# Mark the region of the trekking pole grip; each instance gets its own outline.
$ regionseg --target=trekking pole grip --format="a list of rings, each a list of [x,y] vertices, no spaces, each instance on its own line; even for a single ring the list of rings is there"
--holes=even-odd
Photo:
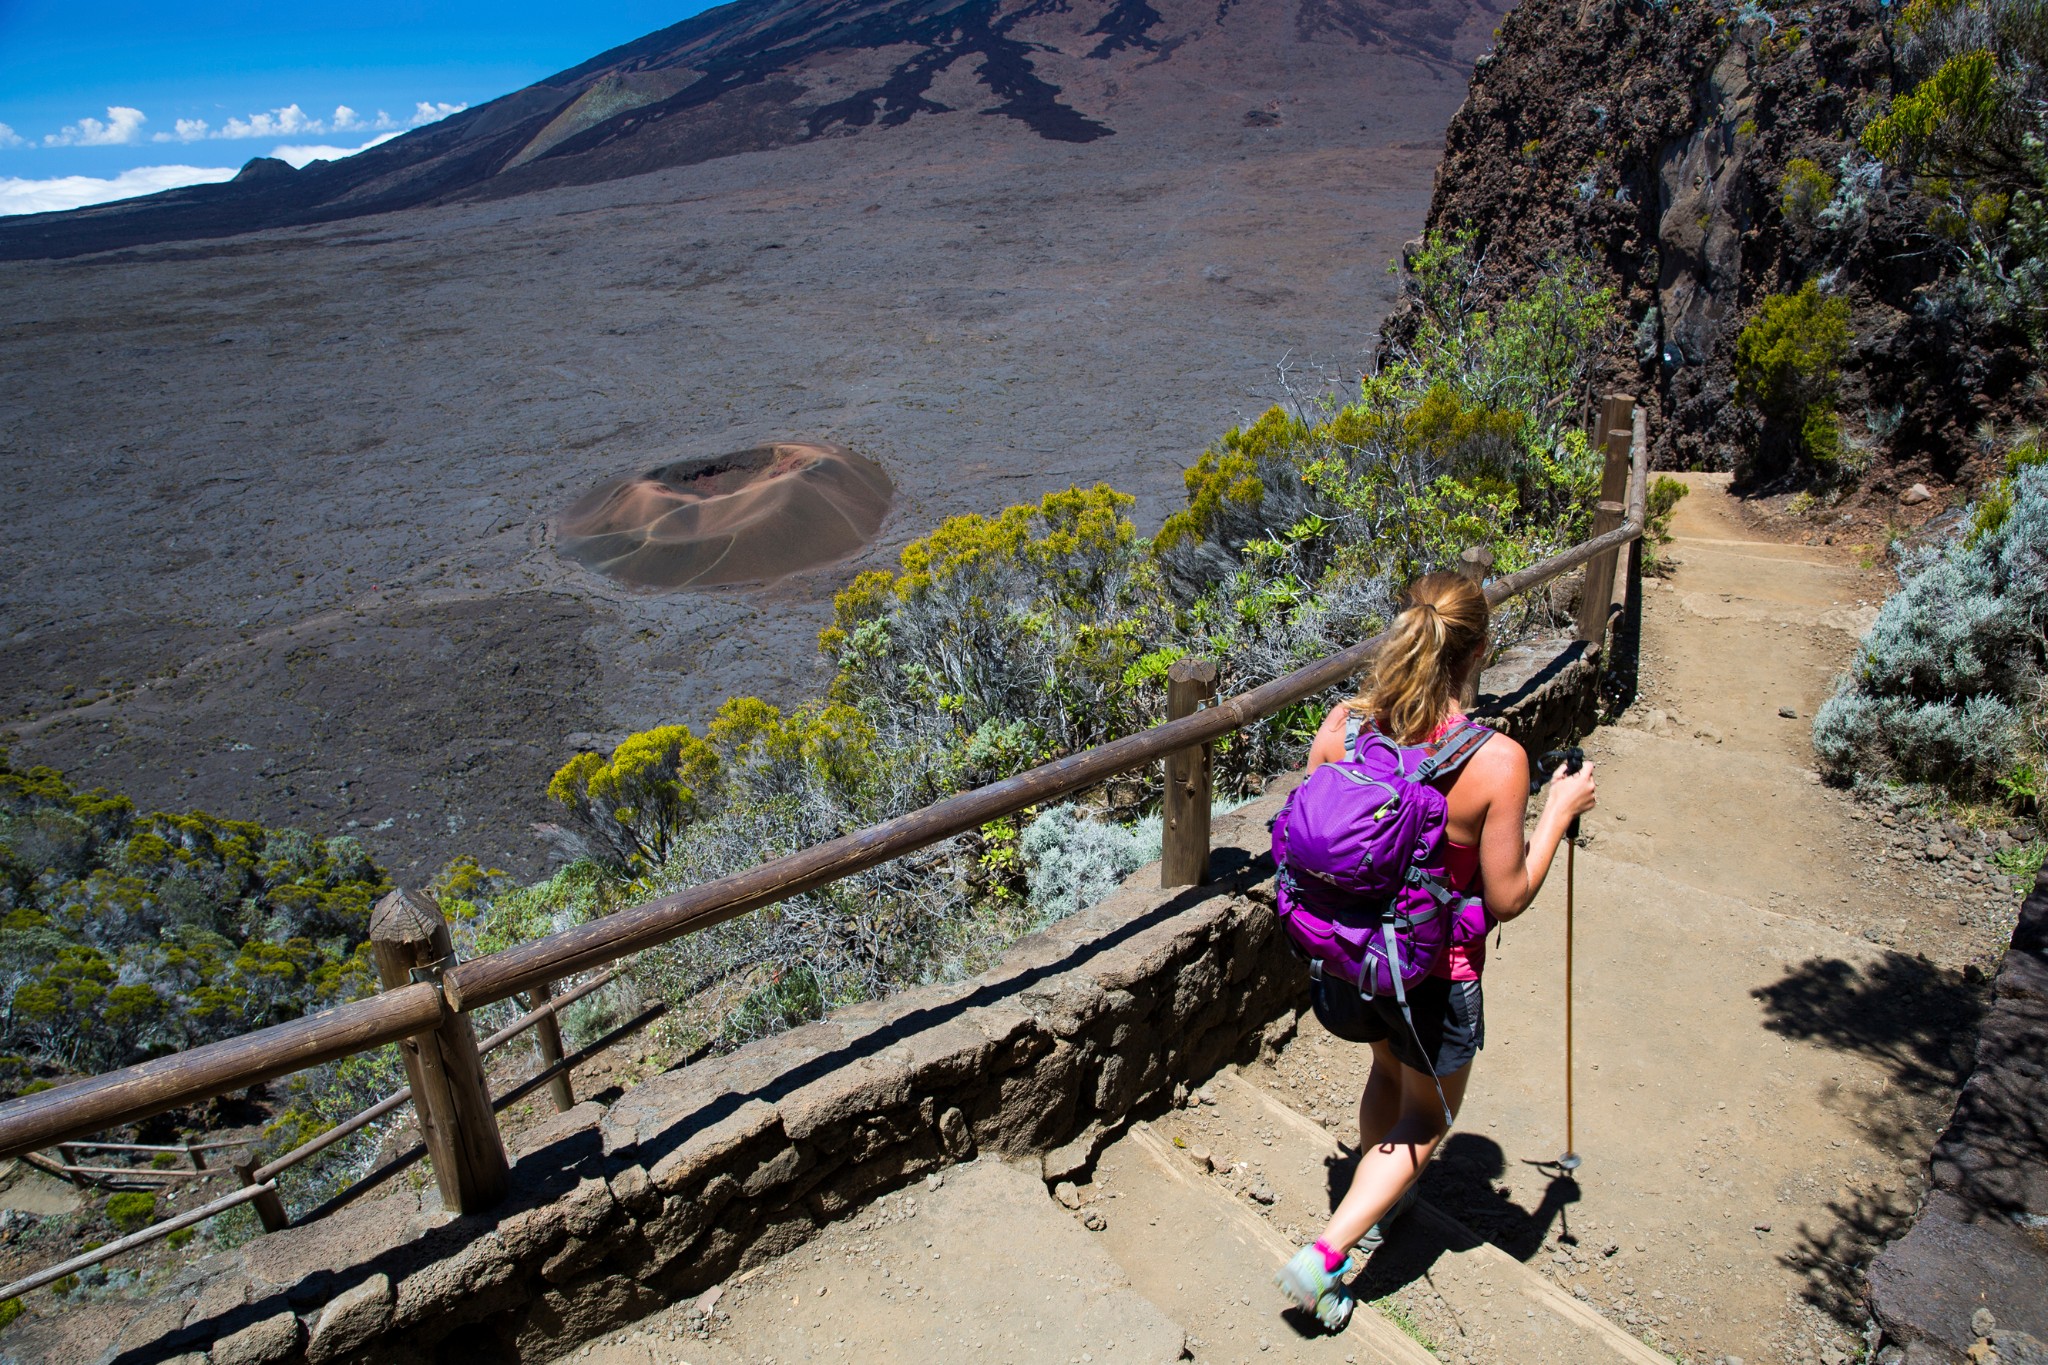
[[[1575,774],[1584,766],[1585,756],[1582,748],[1574,746],[1569,748],[1546,751],[1538,761],[1538,773],[1532,778],[1531,789],[1535,792],[1561,766],[1565,774]],[[1575,844],[1580,834],[1580,817],[1575,816],[1568,828],[1566,838]]]

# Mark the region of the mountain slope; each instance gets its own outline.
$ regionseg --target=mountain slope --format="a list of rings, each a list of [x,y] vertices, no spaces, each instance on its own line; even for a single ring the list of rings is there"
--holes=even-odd
[[[1244,39],[1229,32],[1236,0],[1159,6],[1140,0],[741,0],[654,33],[548,79],[338,162],[316,162],[298,171],[269,158],[252,161],[233,182],[179,189],[133,201],[0,221],[0,259],[67,256],[112,248],[325,221],[428,204],[592,183],[827,137],[851,135],[965,107],[1022,124],[1046,140],[1085,144],[1117,133],[1115,68],[1142,54],[1146,65],[1171,64],[1198,80],[1225,77]],[[1260,37],[1300,45],[1351,44],[1416,61],[1459,79],[1483,45],[1497,12],[1462,0],[1304,0],[1291,14],[1291,32]]]

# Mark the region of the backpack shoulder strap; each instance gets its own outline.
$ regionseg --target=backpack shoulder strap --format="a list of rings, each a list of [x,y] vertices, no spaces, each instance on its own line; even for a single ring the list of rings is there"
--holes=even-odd
[[[1415,781],[1426,782],[1456,774],[1495,732],[1469,720],[1456,734],[1424,762],[1415,775]]]
[[[1364,725],[1365,718],[1357,712],[1353,711],[1348,714],[1345,730],[1344,757],[1348,760],[1357,761],[1357,743]]]

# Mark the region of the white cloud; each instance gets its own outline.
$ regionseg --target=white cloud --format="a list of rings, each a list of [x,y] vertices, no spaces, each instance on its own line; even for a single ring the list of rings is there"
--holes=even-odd
[[[467,103],[429,102],[421,101],[416,104],[415,112],[409,126],[418,127],[435,122],[467,108]]]
[[[298,169],[315,160],[338,160],[367,150],[400,135],[396,132],[387,132],[374,137],[358,146],[349,147],[303,144],[281,145],[273,149],[271,156],[287,162]]]
[[[0,148],[10,148],[25,145],[26,140],[17,134],[14,129],[4,123],[0,123]]]
[[[378,133],[429,124],[468,107],[462,103],[419,101],[409,122],[403,126],[383,109],[369,117],[344,104],[336,106],[332,119],[324,120],[308,115],[298,103],[230,119],[217,128],[204,119],[177,119],[172,132],[157,132],[153,141],[189,143],[204,140],[242,140],[258,138],[318,136],[333,133]],[[84,120],[80,126],[95,130],[105,127],[95,120]],[[135,113],[110,109],[110,116],[120,112]],[[362,150],[359,146],[342,153]],[[66,129],[67,136],[78,129]]]
[[[148,120],[140,110],[123,106],[108,106],[106,122],[88,117],[42,138],[45,146],[107,146],[132,144],[140,141],[140,126]]]
[[[267,112],[251,114],[247,119],[231,118],[211,137],[229,139],[287,136],[325,133],[326,125],[319,120],[308,117],[299,105],[295,103]]]
[[[178,142],[191,142],[203,139],[208,136],[210,126],[207,120],[179,118],[174,121],[174,132],[158,132],[152,135],[152,140],[159,143]]]
[[[379,110],[373,118],[366,118],[347,105],[338,105],[328,127],[334,132],[369,131],[385,131],[400,127],[384,110]]]
[[[79,175],[37,180],[0,176],[0,216],[55,211],[134,197],[181,186],[226,181],[237,173],[235,168],[206,168],[178,165],[137,167],[107,180]]]

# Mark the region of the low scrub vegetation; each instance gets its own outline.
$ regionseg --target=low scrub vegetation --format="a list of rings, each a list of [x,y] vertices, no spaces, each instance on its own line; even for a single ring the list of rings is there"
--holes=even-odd
[[[1980,503],[1967,534],[1907,559],[1899,590],[1887,599],[1863,643],[1861,657],[1814,719],[1814,745],[1827,771],[1842,780],[1921,783],[1959,800],[1998,803],[2039,822],[2048,750],[2048,527],[2048,465],[2031,445],[2014,453],[2008,476]]]
[[[365,947],[370,909],[389,884],[356,842],[193,813],[138,813],[129,799],[100,790],[76,791],[50,768],[15,769],[0,761],[0,1049],[0,1082],[14,1093],[58,1073],[101,1070],[248,1031],[363,992],[375,982]]]
[[[1797,292],[1767,297],[1737,338],[1734,364],[1735,398],[1762,418],[1763,444],[1791,454],[1809,474],[1831,475],[1842,456],[1842,442],[1837,407],[1841,367],[1851,344],[1847,300],[1824,296],[1811,280]]]
[[[1796,157],[1788,161],[1780,185],[1780,210],[1788,221],[1811,225],[1834,200],[1837,189],[1836,178],[1816,162],[1808,158]]]

